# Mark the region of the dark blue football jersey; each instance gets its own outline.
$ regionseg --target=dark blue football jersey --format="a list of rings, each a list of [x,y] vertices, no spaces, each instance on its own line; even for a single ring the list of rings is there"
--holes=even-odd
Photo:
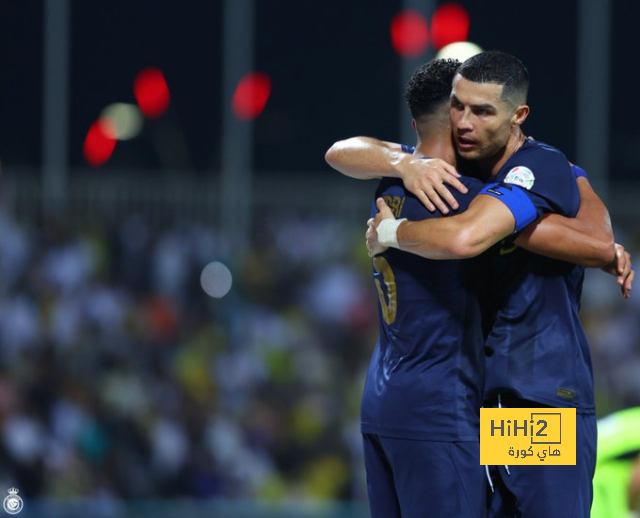
[[[478,440],[479,420],[484,374],[484,359],[479,292],[484,280],[483,256],[466,260],[435,261],[394,249],[390,249],[373,259],[373,275],[379,297],[380,329],[379,339],[371,360],[363,396],[361,412],[363,433],[409,439],[448,440]],[[420,220],[442,217],[440,213],[431,213],[396,179],[383,179],[377,189],[376,197],[383,197],[397,218]],[[464,177],[460,180],[470,189],[466,195],[450,190],[460,205],[458,213],[467,209],[470,202],[487,185],[473,178]],[[514,208],[513,196],[500,185],[492,185],[495,192],[502,193],[500,199],[511,208],[521,227],[536,218],[535,210],[526,215]],[[378,212],[374,202],[371,215]],[[521,222],[520,217],[528,217],[527,221]]]
[[[490,295],[485,309],[495,316],[485,322],[487,355],[485,387],[485,398],[492,398],[501,393],[510,393],[522,398],[557,407],[575,407],[580,414],[594,412],[593,378],[589,348],[578,314],[584,274],[584,268],[573,264],[544,257],[529,252],[516,246],[510,238],[490,249],[491,259],[489,263]],[[556,149],[539,142],[527,140],[499,172],[495,180],[505,182],[513,188],[522,190],[535,206],[539,215],[550,212],[572,217],[578,212],[579,196],[575,176],[565,156]]]
[[[478,440],[479,414],[482,398],[482,381],[484,377],[483,341],[479,294],[481,286],[481,259],[437,261],[394,249],[389,249],[373,259],[373,275],[379,297],[380,335],[371,360],[363,395],[361,411],[363,433],[409,439],[450,440]],[[416,197],[404,189],[402,181],[394,179],[383,179],[377,189],[376,197],[383,197],[396,216],[416,220],[441,217],[441,213],[430,213]],[[460,180],[468,187],[469,193],[465,196],[452,189],[460,207],[458,212],[466,210],[471,200],[485,185],[478,180],[464,177]],[[378,213],[374,203],[371,216]]]

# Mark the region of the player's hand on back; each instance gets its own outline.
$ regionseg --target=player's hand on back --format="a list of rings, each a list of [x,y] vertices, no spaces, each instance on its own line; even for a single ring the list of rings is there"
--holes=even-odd
[[[373,217],[368,222],[368,227],[365,235],[366,239],[366,245],[369,257],[373,257],[377,255],[386,251],[389,247],[382,246],[377,240],[377,233],[376,229],[373,225]]]
[[[459,180],[460,175],[452,165],[439,158],[421,158],[416,155],[405,155],[397,166],[399,174],[403,181],[405,188],[415,195],[428,210],[433,212],[437,208],[444,214],[449,214],[449,206],[456,211],[459,206],[454,197],[444,184],[448,184],[462,193],[467,193],[468,189]]]
[[[367,223],[369,225],[365,235],[366,237],[366,245],[369,257],[373,257],[387,250],[388,246],[384,246],[379,243],[377,229],[380,223],[385,219],[395,219],[393,213],[383,199],[379,198],[376,202],[379,211],[375,218],[370,218]]]
[[[615,244],[616,254],[614,260],[601,269],[617,278],[617,282],[621,289],[622,294],[625,299],[629,299],[633,281],[635,276],[635,272],[632,266],[630,254],[625,249],[623,245],[617,243]]]

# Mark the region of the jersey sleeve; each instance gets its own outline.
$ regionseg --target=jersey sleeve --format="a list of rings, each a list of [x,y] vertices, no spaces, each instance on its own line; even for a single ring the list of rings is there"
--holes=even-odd
[[[572,169],[574,173],[575,178],[578,179],[579,177],[583,177],[587,179],[588,181],[588,176],[585,170],[584,170],[580,167],[574,164],[571,165]]]
[[[532,201],[538,216],[548,213],[557,213],[564,216],[573,217],[577,213],[579,206],[579,195],[575,175],[566,157],[559,151],[543,144],[537,144],[517,154],[517,158],[499,174],[497,178],[501,183],[516,186]]]
[[[487,185],[480,191],[479,195],[487,195],[499,200],[507,206],[513,215],[515,220],[515,232],[518,232],[538,218],[538,213],[534,204],[530,197],[527,195],[525,190],[519,187],[507,184],[501,184],[495,183]]]

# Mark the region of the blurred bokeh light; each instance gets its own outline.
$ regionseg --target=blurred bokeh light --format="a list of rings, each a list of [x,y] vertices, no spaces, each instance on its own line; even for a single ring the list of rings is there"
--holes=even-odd
[[[471,57],[483,51],[477,44],[470,42],[455,42],[457,43],[452,43],[442,48],[436,55],[437,58],[445,59],[449,58],[458,60],[462,62]]]
[[[214,298],[222,298],[228,293],[232,285],[232,275],[227,266],[220,262],[215,261],[206,265],[201,274],[200,280],[203,290],[210,296]]]
[[[113,153],[117,141],[115,128],[109,119],[100,118],[91,125],[85,139],[83,149],[84,155],[86,160],[91,166],[96,167],[103,165],[109,160]]]
[[[446,3],[439,6],[433,14],[431,26],[431,37],[433,44],[436,49],[440,49],[449,44],[466,40],[468,36],[470,22],[468,13],[462,6],[456,3]]]
[[[168,108],[170,103],[170,94],[168,86],[163,73],[159,68],[146,68],[137,75],[134,81],[134,94],[139,107],[143,114],[149,118],[157,118],[164,114]]]
[[[111,124],[115,134],[115,138],[122,141],[132,139],[138,136],[143,126],[143,118],[138,108],[134,105],[126,103],[114,103],[107,106],[101,113],[101,119],[108,120]]]
[[[254,72],[247,75],[241,79],[234,93],[232,101],[232,105],[234,113],[239,120],[249,120],[254,119],[260,115],[264,110],[271,93],[271,81],[268,75],[260,72]]]
[[[400,55],[406,58],[414,58],[420,56],[426,51],[429,41],[429,34],[428,25],[423,15],[415,11],[408,10],[399,13],[393,19],[391,23],[391,39],[394,50]]]

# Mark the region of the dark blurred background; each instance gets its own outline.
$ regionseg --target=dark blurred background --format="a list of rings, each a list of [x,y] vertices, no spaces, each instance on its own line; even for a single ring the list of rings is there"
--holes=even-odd
[[[405,7],[400,0],[329,0],[319,3],[255,2],[253,22],[254,54],[253,67],[270,75],[273,92],[255,127],[255,143],[250,152],[257,173],[313,171],[324,170],[323,151],[340,135],[371,134],[390,139],[398,138],[401,86],[399,57],[392,46],[389,31],[391,19]],[[68,2],[69,20],[69,121],[68,150],[70,167],[83,167],[82,144],[88,129],[104,107],[113,102],[135,102],[131,86],[137,73],[150,65],[162,69],[172,93],[171,116],[184,134],[191,174],[214,175],[220,171],[223,100],[223,2],[132,2],[114,0],[107,2]],[[519,55],[531,72],[532,84],[530,102],[533,112],[527,124],[528,132],[561,148],[571,159],[575,159],[578,74],[578,1],[544,2],[517,10],[506,0],[489,2],[457,2],[467,10],[470,22],[468,39],[486,49],[499,49]],[[2,112],[1,145],[3,164],[37,169],[42,163],[44,1],[2,2]],[[630,40],[640,8],[636,3],[610,3],[610,42],[599,32],[581,36],[609,49],[610,135],[601,135],[613,146],[609,170],[612,180],[634,180],[634,172],[627,147],[638,137],[634,122],[637,108],[630,101],[620,110],[614,100],[624,97],[634,50]],[[118,147],[107,167],[139,167],[153,170],[161,166],[150,142],[152,128],[146,128],[141,137]],[[425,8],[445,2],[421,2]]]
[[[517,5],[509,1],[327,0],[323,2],[232,0],[207,2],[34,0],[0,1],[0,498],[12,485],[19,489],[29,516],[368,516],[359,434],[359,402],[368,360],[377,336],[376,299],[362,236],[375,183],[345,179],[325,165],[324,153],[334,141],[359,134],[414,143],[402,97],[405,82],[417,65],[436,56],[443,35],[460,33],[445,19],[436,42],[436,12],[467,12],[469,43],[518,55],[530,70],[530,114],[524,132],[557,147],[585,168],[610,209],[617,238],[636,256],[639,249],[638,104],[633,102],[631,69],[637,57],[631,36],[640,13],[640,3],[597,0],[542,1]],[[600,416],[640,402],[640,325],[638,297],[623,302],[613,279],[600,272],[588,272],[582,317],[592,345]],[[403,27],[399,16],[409,11],[423,19]],[[105,108],[120,102],[118,122]],[[427,40],[417,37],[426,25]]]

